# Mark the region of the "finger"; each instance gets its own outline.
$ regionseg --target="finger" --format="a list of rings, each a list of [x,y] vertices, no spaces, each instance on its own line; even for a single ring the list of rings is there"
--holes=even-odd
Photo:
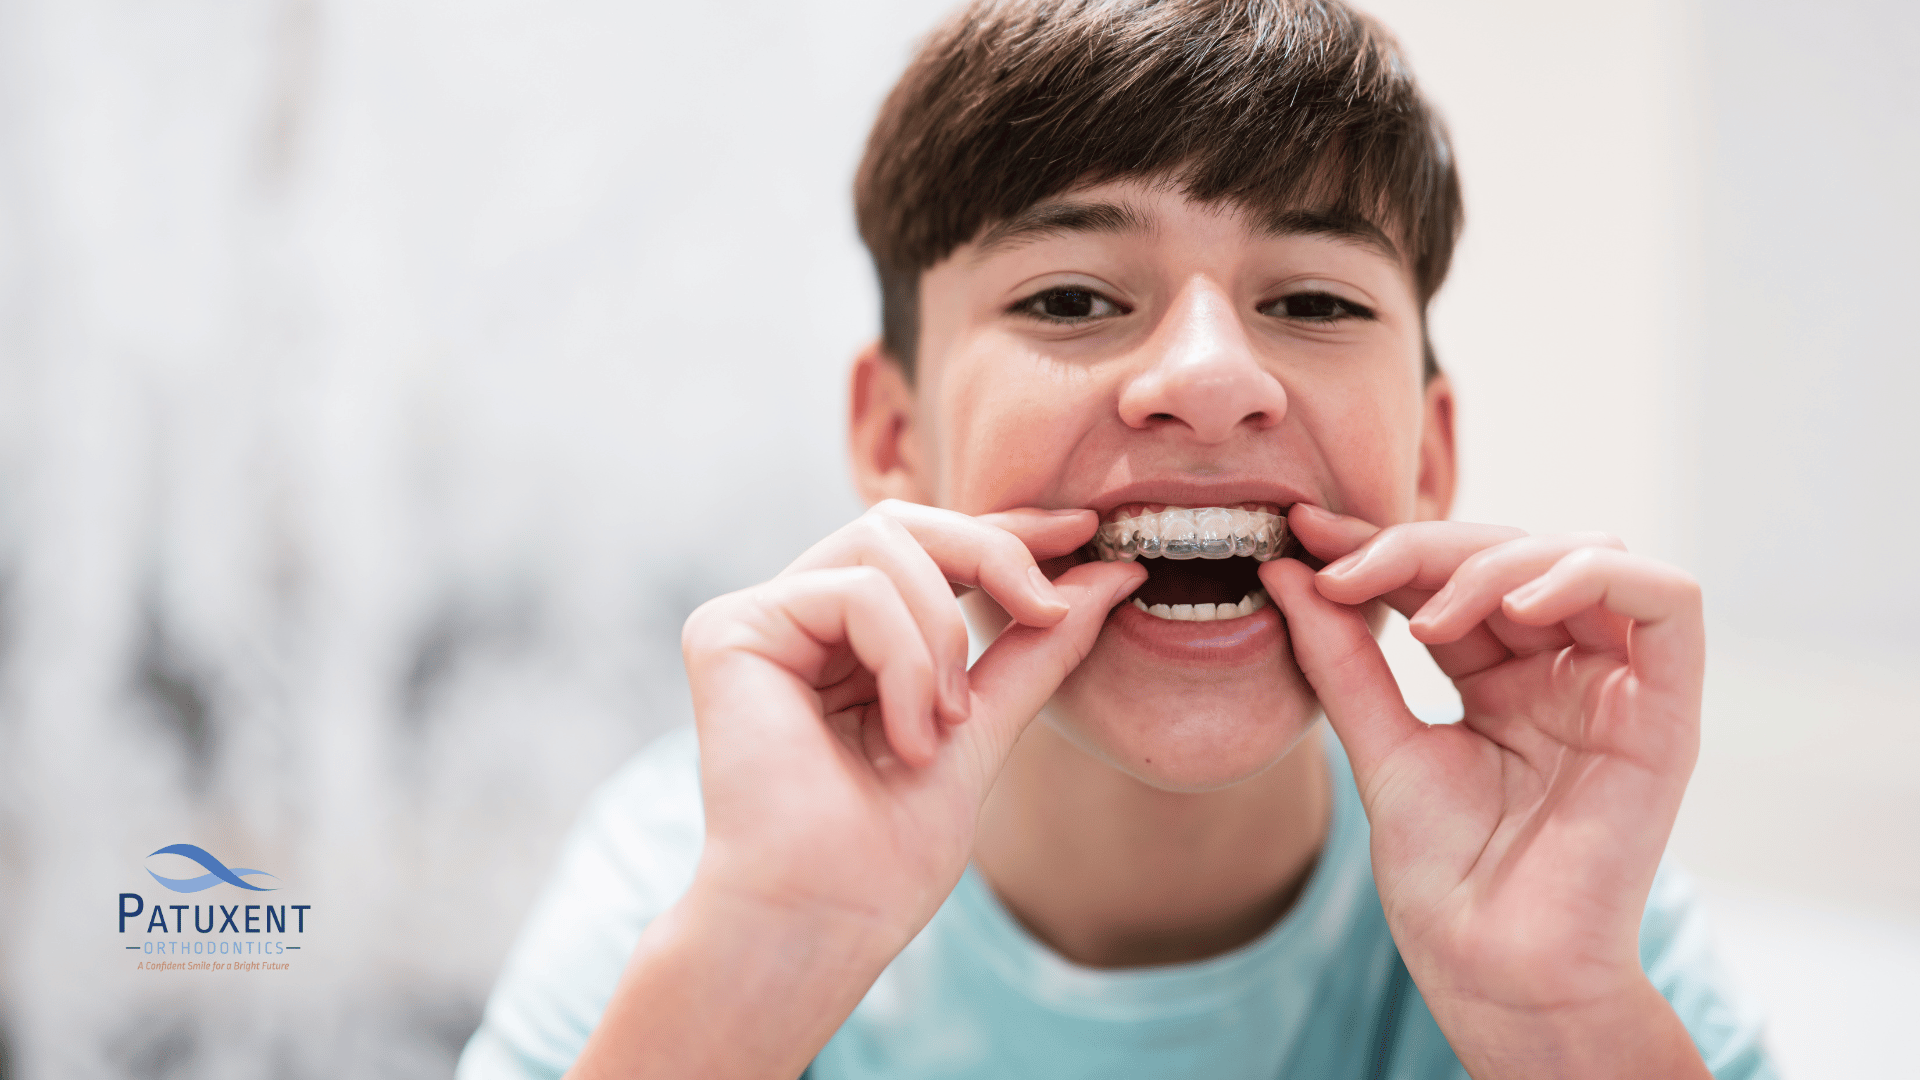
[[[1377,529],[1362,520],[1315,508],[1301,512],[1302,525],[1313,533],[1321,551],[1335,559],[1316,574],[1315,583],[1321,594],[1341,604],[1360,604],[1377,597],[1405,616],[1418,611],[1446,581],[1453,567],[1478,548],[1522,534],[1511,528],[1445,521],[1419,522]],[[1450,678],[1460,678],[1507,660],[1513,653],[1489,628],[1480,628],[1455,641],[1428,648],[1438,668]],[[1340,547],[1364,536],[1356,547]],[[1328,538],[1339,535],[1339,544]]]
[[[1518,623],[1506,617],[1502,611],[1494,610],[1468,634],[1488,636],[1498,643],[1507,656],[1531,656],[1547,652],[1557,652],[1575,643],[1575,639],[1564,625],[1559,624],[1537,627]],[[1453,649],[1457,642],[1428,643],[1428,649]]]
[[[1042,594],[1027,605],[1027,616],[1043,618],[1052,609],[1065,612],[1050,584],[1033,569],[1033,559],[1016,536],[998,527],[954,512],[897,501],[886,501],[805,553],[784,573],[795,573],[830,565],[872,565],[891,576],[912,610],[940,667],[940,714],[949,724],[965,721],[970,705],[967,684],[968,635],[948,580],[957,578],[969,586],[978,584],[983,565],[1006,580],[1001,592],[1011,588]],[[1085,541],[1070,534],[1091,531],[1082,519],[1092,518],[1091,512],[1052,513],[1034,510],[995,515],[1039,539],[1045,549]],[[954,553],[984,545],[988,550],[968,556]],[[1025,577],[1017,573],[1022,565],[1029,571]]]
[[[818,690],[818,694],[822,711],[830,716],[856,705],[878,701],[878,685],[871,670],[855,662],[852,670],[842,678]]]
[[[1571,641],[1589,652],[1625,657],[1629,651],[1632,620],[1598,607],[1590,607],[1574,613],[1555,625],[1563,627]],[[1509,619],[1513,625],[1521,625],[1518,621]]]
[[[950,581],[966,588],[981,588],[1018,622],[1033,626],[1052,626],[1067,615],[1069,604],[1037,565],[1037,560],[1068,555],[1089,542],[1098,526],[1097,515],[1088,509],[1049,510],[1023,508],[969,518],[910,503],[882,503],[880,508],[897,515],[940,565]]]
[[[1100,562],[1077,565],[1054,581],[1071,606],[1068,616],[1049,627],[1009,625],[972,667],[973,721],[957,737],[975,741],[986,765],[984,779],[989,785],[1022,731],[1071,672],[1089,653],[1109,613],[1144,582],[1146,569],[1133,562]]]
[[[1322,594],[1340,604],[1357,604],[1376,596],[1409,618],[1429,602],[1434,593],[1445,585],[1460,563],[1481,549],[1525,534],[1509,527],[1447,521],[1426,521],[1395,525],[1379,531],[1360,548],[1322,569],[1315,579]],[[1442,644],[1427,643],[1437,666],[1452,679],[1462,677],[1507,660],[1513,653],[1492,627],[1480,628]]]
[[[1612,548],[1588,547],[1567,554],[1539,577],[1511,591],[1501,602],[1512,619],[1534,625],[1565,620],[1595,606],[1632,621],[1629,655],[1634,672],[1649,683],[1698,696],[1704,665],[1704,633],[1699,584],[1688,574],[1662,563]]]
[[[938,739],[933,711],[937,688],[933,658],[906,603],[888,574],[869,566],[830,567],[784,577],[725,599],[736,601],[709,614],[703,611],[690,620],[684,644],[690,676],[700,683],[705,672],[728,653],[756,654],[812,684],[841,644],[850,649],[873,677],[889,742],[902,760],[916,767],[932,761]],[[723,708],[741,709],[739,697],[717,697]],[[741,718],[737,721],[757,725],[759,718]],[[706,695],[696,691],[696,706]]]
[[[1391,671],[1360,610],[1329,601],[1316,586],[1313,571],[1295,559],[1281,559],[1268,564],[1261,575],[1286,619],[1295,660],[1309,681],[1333,727],[1347,751],[1362,791],[1367,791],[1379,767],[1403,741],[1423,730],[1425,726],[1408,710]]]
[[[967,717],[966,671],[969,641],[964,618],[943,571],[919,541],[902,523],[890,516],[870,513],[835,534],[841,542],[824,552],[819,545],[805,557],[831,565],[864,565],[878,568],[889,577],[907,605],[938,667],[940,714],[947,723],[962,723]]]
[[[1539,576],[1570,552],[1588,547],[1623,548],[1619,539],[1595,532],[1535,537],[1524,536],[1475,551],[1459,563],[1442,589],[1409,618],[1410,629],[1418,640],[1435,644],[1457,640],[1500,610],[1504,595]],[[1552,641],[1521,623],[1499,628],[1510,632],[1516,653],[1529,653],[1564,646],[1568,641],[1563,631],[1552,635]]]
[[[1034,508],[1021,508],[981,515],[973,519],[1006,530],[1022,541],[1035,559],[1045,559],[1070,554],[1090,541],[1098,527],[1098,518],[1094,511],[1086,509],[1043,510]]]
[[[1287,515],[1289,531],[1311,555],[1323,562],[1331,562],[1351,553],[1380,531],[1378,526],[1359,518],[1341,514],[1305,502],[1293,504]]]
[[[889,499],[875,506],[861,521],[888,519],[902,526],[936,563],[946,580],[968,588],[983,588],[1017,621],[1036,626],[1051,625],[1066,615],[1067,605],[1036,565],[1035,556],[1020,535],[989,521],[938,508]],[[1090,539],[1097,524],[1091,511],[1034,511],[994,515],[1035,538],[1050,555],[1069,552]],[[857,561],[867,535],[857,522],[822,541],[793,564],[789,571]]]
[[[1318,588],[1323,596],[1339,604],[1354,605],[1376,598],[1409,588],[1429,592],[1443,588],[1467,559],[1487,548],[1527,535],[1522,531],[1510,527],[1448,521],[1423,521],[1395,525],[1381,530],[1357,550],[1334,561],[1316,574]]]

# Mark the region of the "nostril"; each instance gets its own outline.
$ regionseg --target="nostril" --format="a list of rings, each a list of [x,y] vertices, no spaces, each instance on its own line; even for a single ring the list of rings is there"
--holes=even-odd
[[[1160,413],[1149,414],[1148,421],[1171,421],[1176,419],[1172,413],[1158,412]]]

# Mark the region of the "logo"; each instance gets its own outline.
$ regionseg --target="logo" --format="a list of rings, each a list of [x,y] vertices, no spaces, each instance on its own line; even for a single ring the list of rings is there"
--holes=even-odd
[[[300,893],[264,870],[229,866],[201,846],[177,842],[148,853],[144,872],[172,895],[148,897],[135,892],[118,893],[118,935],[138,934],[137,945],[119,937],[121,950],[141,953],[134,969],[142,971],[206,972],[275,972],[291,970],[294,955],[303,949],[313,905],[292,902]],[[190,900],[176,894],[201,894],[222,884],[244,892],[240,894],[212,892],[199,903],[171,903],[171,899]],[[178,874],[181,860],[206,872],[193,876],[165,876],[159,869]],[[271,879],[275,885],[256,884],[252,879]]]
[[[164,854],[183,856],[202,866],[209,873],[191,878],[168,878],[147,870],[157,883],[175,892],[192,893],[207,889],[223,882],[249,891],[274,891],[272,887],[254,885],[243,879],[254,876],[273,878],[272,874],[256,869],[227,867],[214,855],[195,845],[182,843],[165,846],[150,854],[149,858]]]

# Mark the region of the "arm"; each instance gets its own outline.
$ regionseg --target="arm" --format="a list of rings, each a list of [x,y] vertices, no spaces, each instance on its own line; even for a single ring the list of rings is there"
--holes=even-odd
[[[772,581],[708,603],[690,618],[683,639],[699,737],[706,839],[690,890],[644,932],[606,1010],[569,1075],[580,1078],[648,1075],[784,1078],[798,1075],[844,1020],[880,972],[932,916],[964,871],[980,804],[1021,731],[1090,647],[1109,609],[1137,586],[1143,570],[1124,564],[1083,564],[1048,584],[1034,560],[1068,553],[1087,540],[1096,524],[1090,512],[1015,511],[977,518],[890,501],[821,543]],[[966,630],[953,596],[955,587],[986,589],[1016,620],[968,671]]]
[[[793,909],[690,892],[645,930],[606,1010],[569,1076],[581,1080],[634,1076],[797,1077],[826,1042],[899,949],[858,914]]]
[[[1348,752],[1372,828],[1375,877],[1394,937],[1436,1021],[1473,1076],[1707,1076],[1689,1034],[1640,968],[1636,931],[1695,756],[1704,655],[1698,587],[1685,574],[1623,551],[1615,540],[1598,536],[1528,537],[1515,530],[1451,522],[1424,522],[1378,530],[1366,523],[1302,505],[1293,512],[1296,535],[1329,566],[1317,574],[1291,559],[1269,564],[1262,575],[1288,619],[1297,657]],[[1363,607],[1379,600],[1397,608],[1461,692],[1466,717],[1458,724],[1427,727],[1410,714],[1367,627]]]
[[[1505,1006],[1474,999],[1428,1000],[1429,1007],[1462,1062],[1476,1080],[1549,1076],[1558,1077],[1711,1078],[1688,1030],[1656,988],[1643,977],[1623,987],[1617,994],[1561,1007]]]

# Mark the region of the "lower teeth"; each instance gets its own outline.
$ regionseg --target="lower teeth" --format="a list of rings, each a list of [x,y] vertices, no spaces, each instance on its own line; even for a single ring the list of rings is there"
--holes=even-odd
[[[1157,604],[1149,606],[1137,597],[1130,600],[1134,606],[1154,617],[1174,621],[1217,621],[1248,616],[1266,606],[1270,600],[1264,590],[1256,590],[1249,593],[1236,604],[1229,603],[1213,604],[1181,604],[1177,605]]]

